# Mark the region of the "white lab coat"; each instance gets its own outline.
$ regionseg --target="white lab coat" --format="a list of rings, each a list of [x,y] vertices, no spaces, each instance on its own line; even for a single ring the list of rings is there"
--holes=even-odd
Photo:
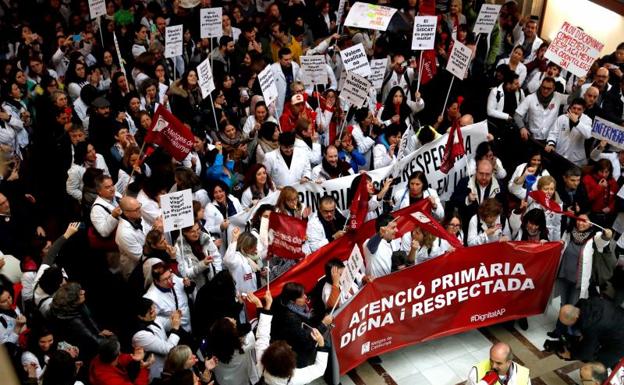
[[[304,176],[311,180],[311,167],[309,158],[305,152],[302,153],[300,149],[295,146],[290,167],[287,166],[279,148],[265,154],[263,165],[264,164],[268,174],[270,175],[276,187],[280,188],[286,186],[291,186],[299,182]]]
[[[515,71],[514,71],[519,77],[519,82],[521,86],[527,78],[527,68],[521,61],[516,67]],[[510,60],[509,58],[506,58],[499,60],[497,64],[497,67],[504,64],[509,65]]]
[[[236,285],[236,289],[238,293],[243,293],[254,292],[258,289],[258,285],[255,272],[253,271],[251,266],[244,255],[236,250],[237,242],[233,241],[229,245],[223,259],[223,263],[225,267],[230,273]]]
[[[518,165],[515,170],[508,183],[508,188],[510,193],[511,193],[519,199],[525,199],[527,194],[526,188],[524,187],[524,183],[521,185],[514,183],[515,179],[522,175],[524,171],[527,166],[527,163],[523,163]],[[544,169],[542,169],[541,175],[537,175],[537,179],[535,183],[534,188],[539,180],[539,178],[542,176],[550,175],[548,171]]]
[[[143,253],[143,249],[147,232],[149,232],[150,227],[143,224],[143,229],[136,229],[125,219],[120,217],[119,223],[116,230],[115,241],[119,248],[120,256],[120,266],[122,275],[127,279],[138,263]]]
[[[308,219],[306,231],[307,240],[306,242],[309,246],[311,253],[319,249],[330,242],[327,240],[323,226],[318,216],[318,213],[313,213]]]
[[[364,255],[366,263],[366,274],[371,276],[374,278],[378,278],[390,274],[392,271],[392,261],[393,247],[391,243],[383,239],[381,240],[377,251],[373,254],[367,247],[370,240],[368,238],[363,245]]]
[[[541,140],[546,140],[550,129],[553,125],[559,113],[559,109],[561,105],[565,105],[567,101],[566,95],[556,92],[555,91],[553,99],[545,109],[539,102],[535,93],[528,95],[516,109],[516,113],[522,116],[526,124],[526,128],[530,131],[534,139]]]
[[[105,238],[112,234],[115,230],[118,224],[119,220],[118,218],[114,218],[111,213],[118,205],[116,198],[111,202],[99,196],[98,196],[94,202],[91,209],[90,216],[91,223],[99,235]],[[106,211],[107,208],[110,211]]]
[[[149,352],[154,354],[155,361],[150,367],[150,379],[152,379],[160,377],[164,364],[165,359],[170,350],[178,344],[180,337],[175,333],[170,333],[168,337],[166,332],[170,330],[170,322],[167,326],[158,318],[154,321],[156,325],[150,325],[146,328],[150,330],[141,330],[135,333],[132,339],[132,346],[137,347],[142,347],[145,352]]]
[[[373,159],[374,157],[373,163],[374,169],[378,169],[387,166],[391,165],[397,162],[396,154],[389,154],[389,150],[383,143],[379,143],[374,146],[373,151]]]
[[[153,301],[157,308],[157,320],[168,328],[170,325],[170,317],[173,311],[177,310],[181,310],[181,328],[188,332],[191,332],[190,313],[187,295],[184,288],[183,279],[176,275],[172,274],[174,284],[173,291],[164,292],[153,283],[151,285],[143,297],[150,299]],[[177,307],[176,304],[176,297],[177,299]]]
[[[489,237],[485,232],[487,226],[483,220],[479,221],[478,214],[474,214],[469,223],[468,233],[468,237],[467,241],[469,246],[482,245],[499,241],[502,236],[506,236],[508,240],[512,240],[510,226],[507,220],[504,216],[502,218],[504,225],[501,221],[501,216],[498,216],[495,222],[495,225],[502,225],[505,227],[498,230]],[[483,231],[479,232],[477,227],[480,222]]]
[[[361,128],[357,122],[352,125],[352,135],[358,150],[366,159],[366,165],[359,167],[363,170],[370,170],[371,162],[371,155],[372,149],[375,145],[375,140],[368,136],[365,136]]]
[[[514,28],[512,33],[513,33],[514,42],[513,46],[523,45],[525,38],[524,33],[521,26],[518,22]],[[537,52],[543,41],[539,36],[536,36],[532,44],[531,49],[531,53],[526,57],[525,62],[529,63],[535,59]]]
[[[139,203],[141,203],[141,212],[142,218],[146,225],[151,227],[156,219],[162,215],[162,211],[159,205],[159,203],[148,196],[142,188],[139,192],[136,198]]]
[[[300,153],[305,153],[308,158],[311,165],[312,166],[320,164],[322,160],[321,145],[317,142],[312,142],[312,148],[309,147],[302,139],[296,138],[294,145],[297,150],[298,148]]]
[[[548,144],[552,144],[555,148],[556,152],[576,165],[581,167],[587,165],[587,159],[585,151],[585,140],[591,138],[592,126],[592,119],[582,113],[576,126],[570,128],[570,121],[566,113],[558,117],[550,130],[547,140]]]
[[[503,112],[504,105],[505,99],[504,94],[503,83],[497,87],[493,87],[490,91],[487,101],[487,115],[492,118],[504,120],[509,120],[507,119],[511,116],[507,113]],[[524,91],[520,89],[515,92],[516,100],[518,106],[525,99]]]
[[[271,64],[271,70],[273,74],[275,80],[275,84],[278,92],[278,96],[276,102],[276,117],[279,118],[283,111],[285,101],[285,97],[287,93],[287,89],[288,85],[280,64],[279,62],[274,62],[276,63]],[[295,61],[292,61],[293,81],[302,81],[302,76],[301,72],[300,67]]]

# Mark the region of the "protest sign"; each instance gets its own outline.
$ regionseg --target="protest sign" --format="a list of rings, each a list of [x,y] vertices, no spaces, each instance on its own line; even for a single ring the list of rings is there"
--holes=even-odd
[[[364,77],[368,77],[370,75],[371,71],[370,65],[365,51],[362,42],[358,44],[340,51],[340,55],[343,63],[344,68],[346,72],[352,72],[356,74]]]
[[[352,72],[347,72],[343,85],[342,91],[340,93],[340,97],[346,101],[351,105],[357,107],[361,107],[366,102],[368,95],[368,91],[371,85],[367,79]]]
[[[364,276],[364,260],[360,251],[359,247],[355,244],[348,259],[345,263],[345,267],[340,278],[340,286],[342,291],[350,291],[357,292],[358,289],[357,282],[361,282]]]
[[[203,99],[209,96],[211,92],[215,89],[214,80],[209,58],[207,58],[197,66],[198,83],[200,87]]]
[[[107,15],[106,14],[106,4],[105,0],[90,0],[88,1],[89,11],[91,19],[95,19],[101,16]]]
[[[463,80],[469,67],[471,56],[472,58],[472,50],[463,44],[456,40],[453,43],[453,47],[447,63],[446,70],[452,73],[456,77],[461,80]]]
[[[600,140],[606,140],[608,143],[621,149],[624,149],[624,127],[599,117],[596,117],[593,123],[591,136]]]
[[[165,58],[173,58],[182,55],[183,51],[183,25],[179,25],[166,27],[165,34]]]
[[[252,218],[258,208],[264,204],[275,205],[280,194],[280,190],[275,190],[277,191],[270,192],[266,197],[261,199],[251,208],[247,208],[241,212],[240,212],[235,215],[228,218],[229,221],[232,226],[236,226],[240,228],[245,228],[248,223]]]
[[[620,360],[620,361],[613,370],[607,381],[604,385],[624,385],[624,358]]]
[[[368,77],[369,81],[371,82],[373,87],[378,90],[381,90],[387,67],[388,57],[383,59],[374,59],[370,61],[371,74]]]
[[[592,65],[599,55],[605,45],[580,29],[571,25],[567,22],[565,22],[549,46],[545,54],[545,58],[557,64],[577,76],[581,77],[586,76]]]
[[[363,287],[356,295],[334,318],[335,327],[332,331],[332,339],[342,375],[369,358],[410,345],[502,322],[542,313],[547,305],[554,283],[562,246],[558,241],[544,244],[521,242],[498,242],[467,248],[463,248],[423,263],[374,280]]]
[[[419,170],[424,172],[431,188],[435,189],[441,200],[448,200],[460,179],[467,175],[467,161],[474,158],[477,146],[487,138],[487,122],[483,121],[469,126],[461,127],[466,156],[459,159],[445,175],[440,169],[447,141],[448,133],[441,137],[398,160],[398,166],[395,175],[401,181],[394,187],[396,191],[406,187],[409,176]],[[313,210],[317,212],[320,199],[325,195],[332,195],[335,199],[340,210],[349,210],[350,204],[347,199],[352,181],[357,175],[353,175],[339,178],[327,180],[320,184],[312,182],[292,186],[298,191],[300,201]],[[367,175],[371,177],[376,189],[380,189],[384,179],[388,177],[393,166],[387,166],[382,168],[368,171]]]
[[[437,16],[416,16],[414,19],[414,25],[411,46],[412,50],[429,50],[434,48],[437,22]]]
[[[272,104],[278,97],[278,93],[274,77],[269,64],[258,75],[258,80],[267,106]]]
[[[177,230],[192,226],[194,224],[193,201],[193,197],[191,189],[187,189],[182,191],[160,195],[160,205],[162,210],[163,220],[163,231],[166,232]]]
[[[200,9],[200,37],[203,38],[218,37],[222,35],[222,7],[216,7],[214,8],[204,8]]]
[[[277,256],[288,259],[298,259],[306,256],[301,247],[306,239],[307,222],[289,215],[272,212],[269,218],[268,247],[268,253]]]
[[[336,11],[336,17],[337,29],[338,33],[341,33],[340,24],[341,26],[342,19],[344,12],[346,1],[347,0],[340,0],[339,3],[338,7]]]
[[[182,161],[186,157],[193,147],[194,141],[194,137],[189,127],[186,126],[179,120],[161,104],[159,104],[152,120],[152,125],[149,129],[144,141],[147,144],[152,143],[161,147],[169,154],[178,161]]]
[[[477,18],[474,25],[473,30],[475,34],[479,33],[483,33],[490,34],[496,24],[501,5],[489,4],[482,4]]]
[[[304,84],[309,85],[324,85],[328,83],[328,78],[326,68],[326,61],[324,55],[312,55],[308,56],[300,56],[301,65],[301,69],[303,74],[303,80]]]
[[[366,29],[370,29],[384,31],[387,29],[389,23],[397,9],[389,7],[383,6],[360,2],[355,2],[351,7],[345,21],[344,26]]]

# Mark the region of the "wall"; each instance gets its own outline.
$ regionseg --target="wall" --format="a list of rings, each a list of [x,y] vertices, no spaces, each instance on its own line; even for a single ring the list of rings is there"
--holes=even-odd
[[[587,0],[547,0],[544,16],[544,21],[540,35],[541,37],[552,41],[564,21],[567,21],[573,25],[580,27],[590,35],[605,44],[601,56],[608,54],[614,51],[616,47],[620,42],[624,42],[624,17],[592,2]]]

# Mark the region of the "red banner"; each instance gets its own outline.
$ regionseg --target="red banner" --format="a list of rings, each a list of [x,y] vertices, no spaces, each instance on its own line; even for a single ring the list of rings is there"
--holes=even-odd
[[[537,202],[543,207],[555,213],[564,215],[573,219],[580,219],[571,212],[562,210],[561,206],[554,200],[550,199],[543,191],[539,190],[532,190],[528,195]]]
[[[269,240],[268,253],[276,255],[283,258],[292,259],[304,258],[305,254],[301,248],[306,238],[306,234],[307,222],[300,219],[283,214],[272,212],[269,218]]]
[[[336,326],[332,331],[332,340],[339,362],[342,375],[369,358],[410,345],[505,321],[542,313],[546,306],[554,283],[562,246],[560,242],[541,244],[522,242],[504,242],[459,249],[454,252],[377,279],[363,287],[356,297],[341,310],[334,320]]]
[[[154,115],[152,125],[149,129],[145,139],[145,143],[154,143],[161,147],[174,158],[178,161],[182,161],[189,153],[193,149],[194,137],[190,129],[181,122],[163,106],[159,105]]]
[[[443,173],[447,174],[453,167],[457,158],[466,154],[463,143],[464,143],[459,123],[459,119],[456,119],[451,126],[440,169]],[[456,135],[457,137],[457,141],[455,141]]]
[[[603,385],[624,385],[624,358],[622,358],[613,370],[607,381],[605,381]]]
[[[357,230],[363,223],[365,219],[368,212],[368,178],[364,175],[360,175],[360,181],[357,187],[357,189],[353,196],[350,208],[350,214],[349,218],[348,227],[353,230]]]
[[[435,50],[428,50],[422,52],[423,64],[423,68],[418,70],[422,72],[421,79],[421,84],[425,85],[426,84],[433,79],[437,72],[437,67],[436,63],[437,59]],[[436,13],[435,4],[435,0],[424,0],[420,2],[419,11],[420,15],[427,15],[434,16]],[[442,22],[439,18],[438,23]]]

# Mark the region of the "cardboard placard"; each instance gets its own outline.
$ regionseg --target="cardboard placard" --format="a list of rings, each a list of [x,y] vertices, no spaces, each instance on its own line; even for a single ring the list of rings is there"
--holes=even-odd
[[[394,8],[366,3],[360,2],[355,2],[352,6],[345,20],[345,26],[367,29],[386,31],[392,17],[397,10],[398,9]]]
[[[204,8],[200,9],[200,37],[203,38],[218,37],[222,35],[222,7],[216,7],[214,8]]]
[[[340,98],[342,98],[351,105],[356,107],[360,107],[366,102],[368,95],[368,91],[372,84],[367,79],[352,72],[348,72],[345,78],[342,91],[340,93]]]
[[[179,25],[166,27],[165,34],[165,58],[172,58],[183,55],[183,25]]]
[[[89,11],[91,19],[95,19],[101,16],[107,15],[106,14],[106,4],[105,0],[88,0]]]
[[[160,196],[160,204],[162,209],[163,219],[163,231],[166,232],[178,230],[194,225],[193,202],[193,196],[190,188],[182,191],[166,194]]]
[[[309,56],[301,56],[300,58],[304,84],[309,85],[324,85],[328,83],[328,78],[326,68],[326,60],[324,55],[311,55]]]
[[[381,89],[387,68],[388,58],[382,59],[375,59],[371,60],[370,64],[371,70],[371,74],[368,78],[374,88],[378,90],[382,90]]]
[[[209,96],[209,95],[215,88],[214,80],[212,70],[210,64],[210,58],[206,58],[204,61],[197,66],[198,83],[200,87],[203,99]]]
[[[414,25],[411,46],[412,50],[427,50],[434,49],[437,24],[437,16],[416,16],[414,20]]]
[[[358,44],[353,46],[345,49],[340,52],[340,55],[346,72],[352,72],[356,74],[361,76],[366,77],[370,75],[371,71],[370,65],[365,51],[362,42]]]
[[[473,29],[474,34],[480,33],[490,34],[496,24],[501,7],[501,5],[489,4],[482,4],[479,14],[475,22]]]
[[[454,40],[453,47],[447,63],[446,69],[459,79],[463,80],[469,67],[471,56],[472,58],[472,50],[463,44],[456,40]]]
[[[594,62],[599,56],[604,46],[604,44],[589,35],[580,29],[571,25],[567,22],[565,22],[549,46],[545,54],[545,58],[556,63],[563,68],[577,76],[582,77],[586,75]]]
[[[606,140],[608,143],[621,149],[624,149],[624,127],[599,117],[596,117],[593,123],[591,136],[600,140]]]
[[[267,106],[273,103],[278,97],[278,93],[274,77],[269,64],[258,75],[258,80]]]

